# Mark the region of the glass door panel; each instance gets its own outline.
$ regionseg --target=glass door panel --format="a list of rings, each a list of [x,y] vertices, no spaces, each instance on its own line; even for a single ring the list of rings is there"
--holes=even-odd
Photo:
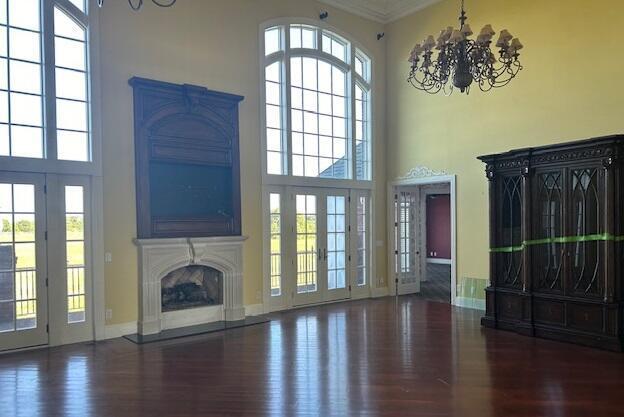
[[[295,196],[295,215],[296,273],[296,285],[295,304],[299,304],[312,303],[321,301],[318,276],[318,261],[321,257],[321,251],[318,244],[318,208],[319,198],[314,194],[301,194],[297,193]]]
[[[420,292],[420,262],[417,261],[419,251],[416,240],[415,222],[418,205],[418,192],[409,190],[397,192],[395,203],[395,265],[397,277],[397,285],[396,290],[398,294],[405,294]]]
[[[0,351],[5,350],[47,344],[47,295],[45,283],[45,222],[44,177],[35,175],[0,174]]]
[[[349,256],[348,229],[349,198],[348,191],[338,190],[310,189],[296,189],[293,194],[295,217],[294,234],[296,258],[295,262],[294,305],[299,305],[323,302],[349,298],[348,265]]]
[[[48,216],[49,232],[48,241],[51,242],[48,252],[49,291],[50,307],[50,344],[54,345],[86,341],[93,339],[92,284],[91,280],[90,243],[90,188],[88,179],[79,177],[48,175],[47,179],[48,191]]]
[[[347,267],[347,261],[348,257],[347,250],[347,212],[348,195],[345,193],[341,195],[337,193],[331,193],[325,197],[326,226],[324,232],[326,239],[326,246],[323,250],[323,272],[326,276],[327,294],[325,301],[336,300],[334,299],[348,298]]]

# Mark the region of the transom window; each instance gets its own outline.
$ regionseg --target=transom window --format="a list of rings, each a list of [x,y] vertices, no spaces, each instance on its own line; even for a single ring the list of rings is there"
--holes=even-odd
[[[265,107],[266,173],[272,175],[340,179],[371,180],[370,85],[371,80],[370,59],[363,52],[339,35],[318,27],[301,24],[292,24],[272,27],[265,30],[264,42],[265,60]]]
[[[85,161],[91,161],[89,109],[88,46],[87,8],[85,0],[0,0],[0,156]]]

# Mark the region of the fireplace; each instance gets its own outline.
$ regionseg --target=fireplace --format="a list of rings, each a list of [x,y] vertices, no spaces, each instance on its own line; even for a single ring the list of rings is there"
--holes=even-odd
[[[245,318],[243,300],[242,251],[246,237],[232,236],[230,237],[195,238],[146,239],[134,240],[139,250],[139,275],[140,285],[139,334],[144,335],[156,334],[164,330],[219,321],[237,321]]]
[[[243,97],[209,90],[203,87],[184,84],[174,84],[134,77],[130,81],[134,95],[135,155],[137,210],[137,244],[139,251],[140,306],[138,327],[140,335],[151,335],[165,330],[219,321],[238,321],[244,319],[242,272],[242,248],[245,237],[241,236],[239,132],[238,107]]]
[[[222,290],[223,274],[218,269],[200,265],[190,265],[175,270],[166,275],[161,281],[161,311],[166,312],[175,311],[207,306],[222,305]]]

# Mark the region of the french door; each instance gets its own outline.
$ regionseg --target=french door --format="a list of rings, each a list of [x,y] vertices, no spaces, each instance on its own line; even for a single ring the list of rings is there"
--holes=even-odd
[[[1,223],[0,240],[0,351],[32,346],[48,344],[48,317],[46,276],[47,278],[46,225],[45,176],[41,175],[9,173],[0,173],[0,219]]]
[[[293,262],[295,282],[293,294],[293,305],[303,305],[350,298],[348,266],[348,253],[349,195],[347,190],[325,190],[302,188],[295,188],[290,190],[295,225],[290,229],[294,239],[288,239],[295,254]]]
[[[421,275],[419,258],[420,250],[418,246],[417,231],[416,229],[419,201],[418,191],[404,190],[406,191],[397,190],[395,193],[395,202],[394,206],[395,212],[395,268],[396,272],[395,289],[397,294],[400,295],[420,292],[420,279]]]
[[[85,341],[93,339],[93,325],[91,297],[89,181],[85,178],[65,176],[0,172],[0,351],[51,344],[55,345]]]

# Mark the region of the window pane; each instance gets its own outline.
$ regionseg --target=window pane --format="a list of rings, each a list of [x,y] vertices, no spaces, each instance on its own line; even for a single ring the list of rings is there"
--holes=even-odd
[[[5,156],[9,156],[10,154],[10,146],[9,133],[9,129],[8,125],[4,124],[0,124],[0,155]]]
[[[40,0],[8,0],[9,9],[10,25],[12,26],[19,27],[36,31],[40,30],[40,26],[39,15],[40,17],[39,6]]]
[[[269,196],[269,212],[270,225],[269,229],[270,235],[270,269],[271,291],[271,296],[277,296],[281,295],[281,213],[280,194],[272,193]]]
[[[84,218],[84,191],[82,186],[65,186],[65,201],[66,225],[65,230],[66,234],[67,280],[67,297],[68,323],[72,323],[83,322],[86,318],[85,301],[86,303],[85,290],[85,248],[84,241],[85,237]]]
[[[87,100],[86,86],[86,74],[82,72],[57,68],[56,71],[56,93],[57,97],[85,101]]]
[[[67,242],[67,266],[80,266],[84,265],[84,242]]]
[[[87,107],[86,103],[66,100],[61,99],[57,99],[57,127],[60,129],[65,129],[83,131],[87,131]]]
[[[281,153],[268,151],[267,154],[267,174],[278,175],[282,174],[282,157]]]
[[[84,201],[83,192],[83,186],[65,186],[65,211],[68,213],[84,213],[84,208],[83,199]]]
[[[41,96],[36,96],[17,93],[10,93],[11,109],[11,122],[13,123],[34,126],[42,126],[42,100]]]
[[[301,48],[301,28],[297,26],[292,26],[290,29],[290,48]]]
[[[88,134],[85,132],[77,132],[58,130],[57,133],[57,145],[58,159],[62,160],[81,161],[89,161],[89,149]]]
[[[2,58],[0,58],[0,89],[7,90],[8,88],[8,64],[6,59]]]
[[[20,213],[34,213],[35,211],[34,186],[29,184],[15,184],[13,187],[13,211]]]
[[[85,71],[86,69],[86,65],[85,44],[82,42],[57,37],[55,40],[55,61],[57,66]]]
[[[344,44],[335,40],[332,40],[332,55],[333,55],[343,61],[347,60],[346,59],[346,48]]]
[[[6,57],[8,56],[7,35],[7,28],[4,26],[0,26],[0,56]]]
[[[82,41],[86,41],[86,32],[82,26],[68,16],[63,12],[57,8],[55,8],[54,13],[55,35],[69,38]]]
[[[12,91],[16,91],[35,94],[41,94],[41,66],[38,64],[29,63],[12,60],[10,62],[10,87]]]
[[[11,126],[11,145],[12,155],[18,157],[22,157],[43,158],[43,131],[41,128],[20,126]]]
[[[280,75],[280,62],[276,62],[266,67],[265,76],[267,81],[272,81],[277,83],[281,82]]]
[[[265,55],[269,55],[280,50],[281,50],[280,41],[280,34],[281,30],[278,28],[272,28],[265,31]]]
[[[8,93],[4,92],[5,91],[0,91],[0,123],[7,123],[9,122],[8,101]]]
[[[66,214],[66,234],[67,240],[84,240],[84,215],[80,214]]]
[[[303,28],[302,31],[302,48],[316,49],[316,30],[308,28]]]
[[[19,59],[36,62],[40,62],[40,34],[19,29],[9,28],[9,52],[11,58]]]

